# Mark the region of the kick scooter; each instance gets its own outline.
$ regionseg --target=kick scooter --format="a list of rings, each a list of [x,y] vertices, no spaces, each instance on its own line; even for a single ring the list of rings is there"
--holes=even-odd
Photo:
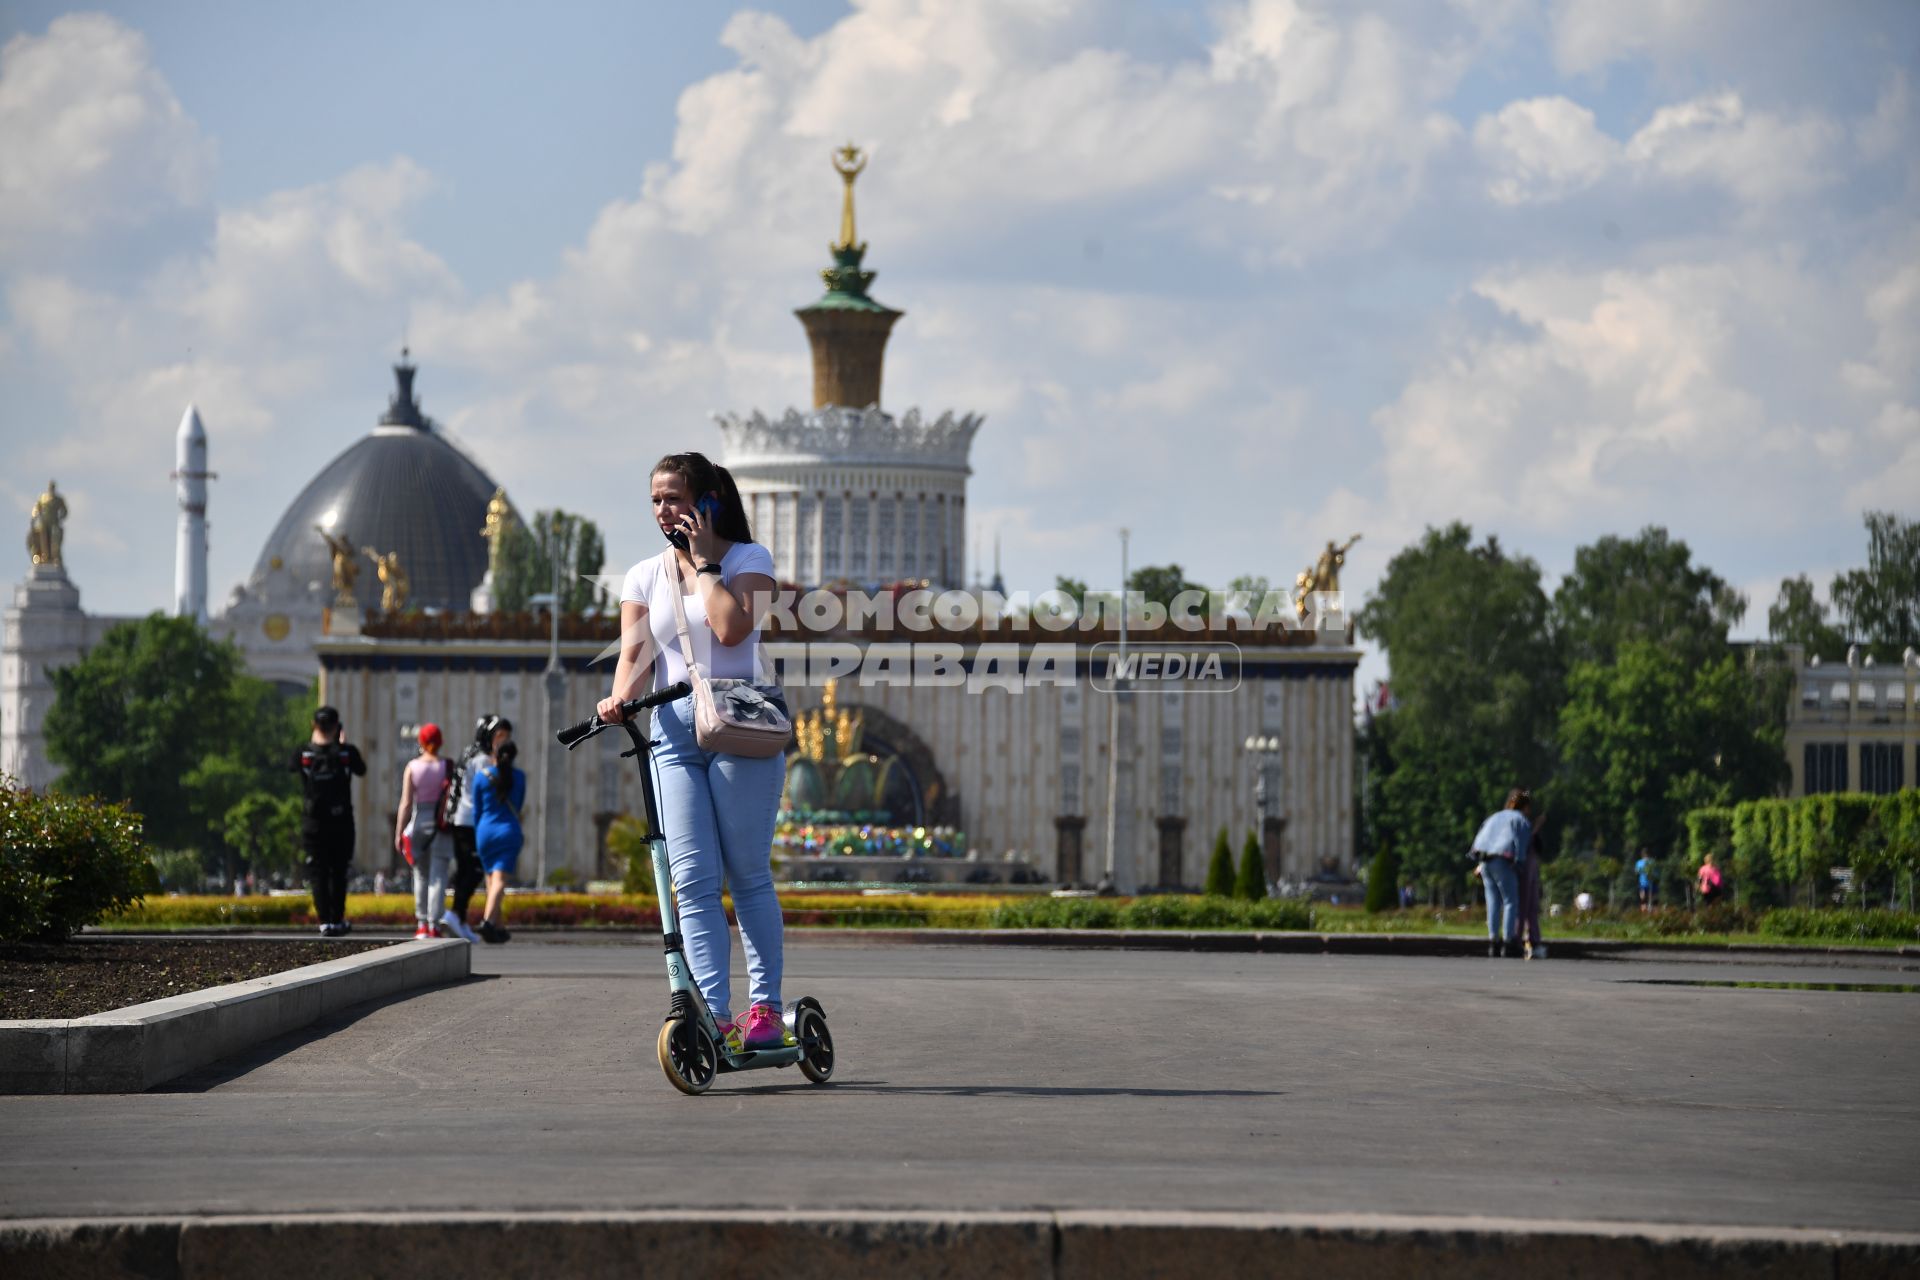
[[[683,680],[643,698],[622,702],[623,719],[615,725],[601,721],[597,715],[555,735],[570,751],[611,728],[624,728],[633,745],[621,757],[635,757],[640,771],[649,844],[659,905],[670,993],[670,1008],[657,1040],[658,1061],[671,1084],[690,1096],[706,1092],[718,1073],[797,1064],[805,1078],[819,1085],[829,1080],[835,1065],[833,1042],[821,1004],[809,995],[787,1004],[782,1015],[793,1044],[729,1053],[696,983],[692,979],[675,908],[667,847],[658,811],[650,763],[650,749],[658,744],[642,733],[634,721],[638,713],[689,695],[691,687]]]

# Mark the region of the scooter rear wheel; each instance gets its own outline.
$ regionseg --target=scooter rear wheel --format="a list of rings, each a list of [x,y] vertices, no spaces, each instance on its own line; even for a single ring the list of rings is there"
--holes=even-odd
[[[795,1020],[794,1034],[801,1050],[799,1066],[806,1078],[816,1084],[825,1084],[833,1072],[835,1060],[832,1038],[824,1016],[818,1009],[803,1004]]]
[[[714,1040],[696,1017],[674,1018],[663,1024],[657,1040],[658,1058],[663,1071],[671,1083],[684,1094],[697,1095],[706,1092],[717,1074],[718,1056]]]

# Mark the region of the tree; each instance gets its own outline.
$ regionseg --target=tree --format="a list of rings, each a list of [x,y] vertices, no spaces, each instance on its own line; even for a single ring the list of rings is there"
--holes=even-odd
[[[613,819],[608,831],[607,846],[609,855],[622,870],[622,891],[627,894],[652,896],[655,892],[651,847],[646,823],[641,819],[623,814]]]
[[[1250,575],[1244,574],[1235,577],[1229,582],[1222,605],[1242,611],[1252,618],[1259,618],[1264,603],[1272,590],[1268,579],[1263,575]]]
[[[297,798],[252,790],[224,813],[223,834],[226,844],[244,858],[248,866],[258,872],[290,874],[298,867],[301,857],[299,841],[302,802]]]
[[[1365,910],[1371,914],[1388,910],[1398,905],[1399,861],[1390,843],[1385,843],[1375,851],[1370,865],[1364,900]]]
[[[1904,520],[1892,512],[1868,512],[1864,518],[1869,537],[1867,568],[1850,570],[1836,576],[1829,593],[1847,636],[1875,647],[1883,659],[1895,659],[1907,646],[1920,646],[1920,521]]]
[[[1268,891],[1263,854],[1256,833],[1250,830],[1245,838],[1234,886],[1234,895],[1244,900],[1257,901],[1268,898]]]
[[[1229,897],[1233,894],[1235,877],[1227,829],[1223,826],[1217,834],[1204,885],[1204,892],[1211,896]]]
[[[1846,641],[1841,632],[1827,622],[1829,610],[1818,598],[1812,583],[1805,575],[1782,580],[1778,598],[1768,611],[1769,637],[1773,643],[1800,645],[1807,657],[1817,656],[1825,660],[1838,660],[1844,656]]]
[[[1180,565],[1170,564],[1165,566],[1145,566],[1132,572],[1127,583],[1129,592],[1139,595],[1147,602],[1169,607],[1182,592],[1206,593],[1206,587],[1187,580]]]
[[[180,776],[180,782],[196,832],[195,846],[216,857],[231,884],[252,860],[246,849],[229,839],[229,811],[249,795],[272,795],[274,790],[285,792],[290,788],[277,785],[269,791],[259,762],[247,760],[225,751],[207,755]],[[295,738],[283,744],[283,754],[290,755]]]
[[[1622,857],[1645,845],[1663,860],[1679,856],[1685,846],[1685,814],[1694,808],[1728,806],[1774,793],[1784,768],[1780,730],[1753,723],[1753,679],[1730,652],[1702,666],[1677,649],[1636,637],[1625,641],[1613,662],[1583,661],[1568,676],[1567,700],[1560,717],[1561,778],[1555,790],[1573,808],[1589,845]]]
[[[114,626],[78,663],[52,672],[56,698],[44,721],[49,758],[66,767],[57,789],[126,803],[143,818],[146,837],[162,848],[203,848],[218,836],[209,826],[225,809],[214,810],[202,788],[230,788],[240,773],[253,778],[252,789],[290,795],[296,782],[285,766],[295,741],[287,740],[294,713],[270,684],[246,674],[238,647],[213,640],[192,620],[155,615]],[[231,789],[221,791],[229,804],[239,795]]]
[[[1609,535],[1576,551],[1574,567],[1554,593],[1553,618],[1568,662],[1611,662],[1619,647],[1633,638],[1654,642],[1694,662],[1709,662],[1724,654],[1729,629],[1745,615],[1746,599],[1715,574],[1693,563],[1686,543],[1671,538],[1665,529],[1651,525],[1631,540]]]
[[[560,590],[562,612],[579,613],[606,606],[606,592],[593,581],[604,565],[604,542],[594,522],[558,509],[536,513],[530,527],[511,522],[503,535],[498,578],[495,584],[495,603],[501,612],[514,613],[526,610],[532,596],[552,591],[554,562],[561,564]]]
[[[1386,649],[1397,708],[1371,718],[1360,746],[1367,762],[1366,833],[1370,847],[1392,844],[1410,877],[1444,893],[1461,887],[1465,849],[1476,826],[1514,784],[1537,786],[1552,777],[1555,731],[1562,695],[1562,674],[1539,568],[1530,558],[1509,556],[1494,537],[1476,547],[1469,526],[1456,522],[1443,529],[1428,529],[1421,541],[1398,552],[1356,618],[1360,632]]]

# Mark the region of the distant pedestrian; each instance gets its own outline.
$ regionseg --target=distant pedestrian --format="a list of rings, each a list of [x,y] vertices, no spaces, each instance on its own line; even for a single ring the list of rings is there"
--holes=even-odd
[[[1713,906],[1721,900],[1724,890],[1724,879],[1720,869],[1716,866],[1714,853],[1707,852],[1698,873],[1698,887],[1702,907]]]
[[[1547,948],[1540,929],[1541,883],[1543,848],[1542,835],[1546,820],[1544,814],[1540,821],[1532,825],[1526,856],[1518,868],[1520,911],[1520,931],[1526,960],[1547,958]]]
[[[454,859],[451,839],[442,839],[438,826],[439,809],[450,784],[448,763],[440,757],[442,734],[436,725],[426,724],[418,732],[420,754],[406,765],[396,819],[394,846],[410,863],[416,911],[416,940],[441,937],[439,922],[445,910],[446,893]]]
[[[447,805],[449,830],[455,862],[452,884],[452,904],[440,922],[442,927],[473,943],[481,939],[467,924],[471,898],[486,878],[477,853],[474,794],[478,766],[497,746],[512,736],[512,724],[500,715],[488,713],[477,720],[473,739],[452,771],[451,788]]]
[[[352,776],[365,776],[368,767],[357,748],[344,741],[344,729],[337,709],[323,705],[313,714],[311,740],[292,756],[291,768],[301,774],[304,791],[301,833],[319,931],[323,937],[341,937],[352,930],[345,918],[348,873],[354,852],[355,828],[350,790]]]
[[[1642,848],[1634,867],[1638,882],[1639,905],[1642,912],[1650,912],[1655,905],[1656,897],[1657,863],[1651,858],[1649,849]]]
[[[474,788],[477,851],[487,875],[487,895],[478,933],[485,942],[495,944],[509,942],[511,935],[502,925],[503,899],[508,880],[514,874],[523,841],[523,810],[527,786],[526,774],[515,766],[518,746],[509,738],[497,747],[491,758],[479,762]]]
[[[1517,933],[1519,918],[1518,865],[1524,862],[1532,831],[1529,816],[1531,799],[1529,791],[1516,787],[1509,792],[1504,808],[1487,818],[1473,839],[1472,854],[1476,861],[1475,873],[1482,879],[1488,914],[1489,957],[1519,956]]]

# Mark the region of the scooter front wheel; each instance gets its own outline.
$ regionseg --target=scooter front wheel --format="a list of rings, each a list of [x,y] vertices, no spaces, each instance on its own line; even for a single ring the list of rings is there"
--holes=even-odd
[[[802,1004],[794,1021],[793,1031],[801,1051],[799,1066],[806,1078],[816,1084],[825,1084],[833,1072],[835,1061],[832,1038],[823,1013],[810,1005]]]
[[[683,1017],[670,1020],[663,1024],[657,1040],[658,1058],[663,1071],[671,1083],[684,1094],[697,1095],[706,1092],[717,1074],[718,1056],[714,1040],[697,1018]]]

